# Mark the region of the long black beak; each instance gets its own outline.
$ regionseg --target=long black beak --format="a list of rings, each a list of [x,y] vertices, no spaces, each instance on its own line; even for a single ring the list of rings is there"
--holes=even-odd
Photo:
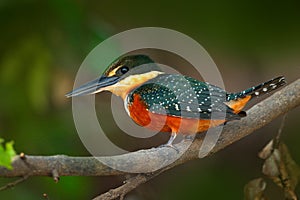
[[[119,77],[114,76],[110,77],[102,76],[99,78],[94,80],[82,85],[83,86],[81,86],[66,94],[65,96],[69,98],[70,97],[79,96],[84,95],[93,94],[100,90],[100,89],[114,84],[118,82],[119,78]]]

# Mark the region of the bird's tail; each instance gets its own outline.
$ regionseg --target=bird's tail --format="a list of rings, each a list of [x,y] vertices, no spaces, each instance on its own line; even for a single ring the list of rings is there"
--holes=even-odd
[[[265,82],[253,87],[247,89],[241,92],[237,93],[232,93],[227,95],[227,99],[228,101],[232,100],[236,100],[236,99],[245,97],[250,95],[251,97],[255,97],[265,94],[274,90],[282,86],[286,83],[285,78],[284,76],[280,76],[278,77]]]

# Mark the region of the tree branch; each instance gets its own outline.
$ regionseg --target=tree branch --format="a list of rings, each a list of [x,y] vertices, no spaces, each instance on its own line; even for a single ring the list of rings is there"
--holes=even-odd
[[[281,90],[275,93],[268,98],[252,107],[247,113],[247,117],[239,121],[232,122],[224,127],[222,134],[219,139],[217,143],[210,153],[210,155],[215,153],[218,151],[248,135],[254,131],[266,125],[279,116],[284,114],[296,107],[300,105],[300,78],[294,82]],[[141,184],[146,182],[155,177],[163,172],[172,168],[187,161],[198,158],[199,154],[199,150],[202,144],[204,138],[204,134],[199,139],[195,140],[189,149],[180,159],[173,163],[151,174],[140,174],[132,178],[128,179],[125,184],[115,189],[113,189],[93,199],[96,200],[105,200],[114,199],[118,198],[123,199],[124,195],[125,195],[134,189]]]
[[[174,162],[171,162],[179,156],[177,152],[170,148],[158,148],[138,151],[116,156],[106,157],[100,157],[104,163],[108,163],[112,166],[121,166],[132,171],[143,173],[152,171],[159,168],[162,163],[170,162],[170,164],[159,170],[149,174],[140,174],[129,179],[125,184],[118,188],[110,191],[95,199],[114,199],[111,197],[121,197],[139,185],[149,180],[166,170],[190,160],[199,158],[199,150],[203,141],[205,134],[200,134],[198,139],[195,140],[189,148],[185,152],[188,142],[181,142],[176,146],[183,155]],[[269,123],[274,119],[300,105],[300,78],[294,82],[277,92],[263,101],[257,104],[247,111],[247,116],[241,120],[229,122],[224,128],[222,133],[217,143],[209,154],[213,154],[246,136]],[[113,169],[102,163],[97,159],[93,157],[71,157],[60,155],[54,156],[25,156],[25,158],[16,157],[13,163],[13,170],[8,170],[4,168],[0,167],[0,176],[7,177],[25,176],[29,174],[32,176],[52,176],[54,168],[59,176],[100,176],[113,175],[128,174],[128,172],[124,172]]]

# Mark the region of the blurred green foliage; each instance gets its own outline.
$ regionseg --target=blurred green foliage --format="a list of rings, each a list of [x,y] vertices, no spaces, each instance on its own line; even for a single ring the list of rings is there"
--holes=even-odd
[[[71,90],[76,71],[87,54],[98,44],[109,36],[124,30],[144,26],[156,26],[174,29],[191,36],[202,44],[217,61],[231,89],[244,89],[238,87],[236,83],[242,83],[246,86],[255,82],[262,81],[258,76],[263,77],[283,73],[291,80],[299,77],[300,23],[299,3],[295,1],[276,2],[272,1],[212,1],[193,3],[189,2],[179,3],[175,1],[102,1],[64,0],[42,1],[33,0],[15,1],[2,0],[0,4],[0,22],[1,26],[0,39],[0,137],[9,140],[14,140],[17,152],[24,152],[28,154],[50,155],[54,154],[89,155],[81,143],[73,123],[70,100],[64,98],[64,94]],[[256,153],[269,139],[276,130],[276,126],[269,126],[260,134],[251,137],[211,158],[201,160],[173,170],[140,188],[133,195],[137,195],[137,199],[176,199],[200,197],[204,199],[241,199],[243,194],[243,186],[260,171],[260,164],[256,157]],[[63,177],[57,185],[50,178],[34,177],[12,189],[0,193],[1,199],[41,199],[43,193],[47,193],[50,199],[88,199],[122,183],[117,178]],[[300,152],[297,148],[300,136],[292,133],[297,133],[295,112],[293,112],[287,126],[287,142],[296,160],[300,161]],[[0,178],[0,184],[4,184],[10,180]],[[108,106],[108,98],[104,97],[106,104]],[[203,164],[207,167],[198,167]]]

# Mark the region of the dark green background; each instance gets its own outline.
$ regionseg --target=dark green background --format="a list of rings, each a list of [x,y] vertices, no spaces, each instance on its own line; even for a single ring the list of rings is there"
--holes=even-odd
[[[91,1],[87,2],[82,0],[75,1],[63,0],[43,1],[31,0],[17,1],[1,0],[0,5],[0,93],[0,137],[15,141],[16,150],[27,154],[42,155],[65,154],[75,156],[89,155],[80,141],[74,126],[71,110],[71,101],[64,96],[72,87],[77,70],[85,57],[94,47],[109,36],[131,28],[150,26],[170,28],[179,31],[192,37],[205,47],[217,64],[221,72],[227,89],[231,91],[238,91],[278,75],[285,75],[289,83],[299,78],[300,70],[300,19],[299,4],[292,1],[277,4],[273,1],[215,1],[194,3],[186,1]],[[261,176],[262,161],[257,156],[258,152],[276,133],[281,120],[277,120],[248,137],[211,157],[187,163],[163,174],[128,195],[129,199],[243,199],[243,186],[252,179]],[[41,199],[43,193],[47,193],[50,199],[89,199],[122,183],[124,177],[62,177],[57,185],[49,177],[34,177],[11,189],[0,192],[1,199]],[[289,114],[284,131],[283,137],[296,161],[300,163],[299,138],[299,107]],[[111,114],[106,110],[101,113],[107,115],[108,120],[102,122],[111,133],[117,143],[127,145],[126,136],[114,137],[119,131],[112,124]],[[103,107],[110,107],[110,94],[104,94],[97,97]],[[275,186],[268,186],[268,193],[275,199],[283,199]],[[128,143],[138,148],[146,144],[148,139],[132,141]],[[13,180],[1,178],[1,185]]]

